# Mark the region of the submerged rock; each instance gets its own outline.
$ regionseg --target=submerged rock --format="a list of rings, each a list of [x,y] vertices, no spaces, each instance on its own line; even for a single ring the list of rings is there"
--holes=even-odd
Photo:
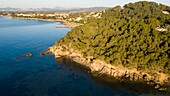
[[[41,57],[45,55],[45,53],[44,52],[40,52],[40,54],[39,54]]]
[[[34,55],[32,53],[28,53],[25,55],[21,56],[17,56],[17,59],[21,59],[27,57],[32,57]]]
[[[20,59],[26,57],[24,56],[19,56],[16,58]]]
[[[32,53],[28,53],[27,52],[26,57],[32,57],[34,55]]]

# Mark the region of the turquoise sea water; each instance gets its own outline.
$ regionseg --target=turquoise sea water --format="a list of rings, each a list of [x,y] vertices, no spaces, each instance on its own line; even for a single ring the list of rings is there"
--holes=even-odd
[[[110,83],[102,80],[89,74],[87,69],[72,61],[68,59],[64,58],[56,61],[52,55],[48,55],[41,57],[39,55],[40,52],[45,51],[48,47],[54,45],[55,41],[62,37],[66,35],[67,32],[72,29],[66,28],[55,28],[55,26],[60,25],[60,23],[54,22],[50,22],[30,20],[13,19],[1,16],[0,19],[0,96],[137,96],[141,95],[142,96],[150,95],[156,96],[165,95],[165,93],[153,90],[147,86],[140,87],[143,85],[136,85],[121,83],[115,82],[117,83]],[[20,59],[17,58],[17,56],[21,56],[27,53],[33,53],[33,57],[29,57]]]

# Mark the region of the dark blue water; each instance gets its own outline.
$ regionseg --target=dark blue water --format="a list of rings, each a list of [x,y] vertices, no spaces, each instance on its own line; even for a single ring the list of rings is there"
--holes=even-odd
[[[48,47],[54,45],[55,41],[62,37],[66,35],[67,32],[72,29],[67,28],[63,28],[59,29],[54,27],[61,24],[52,22],[38,21],[28,20],[12,19],[4,17],[0,17],[0,96],[136,96],[140,95],[146,96],[146,95],[150,96],[151,94],[159,96],[161,95],[165,95],[164,93],[155,91],[147,86],[139,87],[142,85],[136,86],[131,86],[131,84],[120,83],[116,81],[114,83],[110,83],[100,78],[100,79],[89,74],[87,69],[72,61],[66,58],[62,58],[56,61],[52,55],[48,55],[41,57],[39,55],[40,52],[45,51]],[[27,53],[33,53],[33,57],[29,57],[20,59],[17,58],[17,56],[21,56]]]

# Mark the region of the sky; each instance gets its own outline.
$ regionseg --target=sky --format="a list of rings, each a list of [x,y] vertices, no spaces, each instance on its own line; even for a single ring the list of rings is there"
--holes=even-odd
[[[19,8],[43,8],[41,7],[47,8],[64,7],[68,8],[79,7],[113,7],[117,5],[119,5],[123,6],[123,5],[128,3],[131,2],[135,2],[140,0],[0,0],[0,8],[10,7]],[[164,4],[170,6],[170,0],[146,0],[149,1],[153,1],[155,2]]]

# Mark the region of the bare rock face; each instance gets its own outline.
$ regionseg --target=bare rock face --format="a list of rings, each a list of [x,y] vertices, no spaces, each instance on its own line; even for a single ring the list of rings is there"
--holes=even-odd
[[[102,63],[96,60],[97,61],[92,62],[94,63],[90,65],[91,70],[95,72],[98,71],[102,71],[104,69],[105,65]]]
[[[111,77],[113,77],[122,80],[127,79],[131,81],[140,82],[145,82],[150,85],[155,85],[155,88],[160,88],[160,85],[163,84],[166,79],[164,74],[162,74],[158,73],[157,76],[163,78],[159,78],[152,76],[146,72],[135,70],[137,69],[129,69],[122,66],[114,66],[103,61],[96,59],[95,59],[91,56],[84,58],[80,51],[74,50],[75,49],[68,47],[70,46],[61,45],[63,46],[55,46],[51,47],[48,49],[48,53],[50,53],[54,54],[55,58],[60,58],[62,56],[66,56],[70,58],[74,61],[79,63],[87,67],[91,70],[91,73],[105,74]],[[163,87],[162,89],[159,90],[163,90]]]

